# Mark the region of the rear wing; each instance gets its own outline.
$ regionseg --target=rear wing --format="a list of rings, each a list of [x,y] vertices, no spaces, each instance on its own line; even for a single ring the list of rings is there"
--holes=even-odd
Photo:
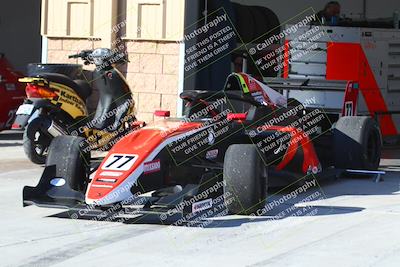
[[[312,108],[320,108],[329,113],[336,113],[342,116],[357,116],[357,110],[359,91],[359,84],[355,81],[332,81],[322,80],[300,79],[269,78],[265,78],[264,81],[268,86],[284,95],[288,100],[289,105],[292,98],[295,99],[302,103],[305,107]]]

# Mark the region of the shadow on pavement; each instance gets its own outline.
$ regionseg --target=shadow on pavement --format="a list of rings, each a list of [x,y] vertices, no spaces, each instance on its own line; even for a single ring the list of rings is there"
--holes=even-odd
[[[9,147],[20,146],[22,145],[23,133],[22,131],[2,131],[4,132],[0,132],[0,147]]]
[[[89,220],[119,222],[127,224],[153,224],[171,226],[214,228],[238,227],[244,224],[262,222],[277,221],[292,217],[308,217],[325,216],[356,213],[363,211],[366,207],[352,206],[346,206],[330,205],[330,200],[338,197],[349,196],[364,196],[395,195],[400,194],[400,173],[388,170],[397,170],[398,166],[386,166],[387,174],[383,176],[383,182],[375,183],[372,178],[367,178],[347,177],[336,180],[326,180],[318,181],[318,186],[311,188],[305,192],[290,198],[293,188],[279,189],[270,189],[266,206],[259,216],[218,216],[187,220],[180,215],[176,215],[163,220],[160,219],[160,214],[131,214],[128,216],[121,214],[115,216],[116,212],[108,214],[102,218],[99,218],[99,213],[91,214],[87,214],[84,216],[79,216],[78,220]],[[60,218],[71,218],[71,211],[66,211],[49,216]],[[293,185],[295,189],[300,185]],[[396,155],[400,153],[395,150]]]

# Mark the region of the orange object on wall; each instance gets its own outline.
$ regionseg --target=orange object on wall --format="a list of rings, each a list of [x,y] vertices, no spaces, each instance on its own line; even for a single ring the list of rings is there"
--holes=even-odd
[[[326,74],[327,80],[351,80],[359,82],[360,90],[365,100],[368,110],[372,116],[378,112],[387,112],[388,109],[379,87],[376,81],[371,67],[361,45],[362,44],[344,43],[328,43],[327,60],[327,70]],[[390,115],[385,115],[381,117],[380,124],[381,131],[384,136],[391,135],[396,135],[397,131],[394,123]]]

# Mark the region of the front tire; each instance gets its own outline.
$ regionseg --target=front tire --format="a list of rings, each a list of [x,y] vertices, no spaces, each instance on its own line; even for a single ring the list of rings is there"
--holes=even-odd
[[[83,137],[67,136],[59,136],[54,138],[49,148],[49,152],[46,163],[46,166],[56,165],[56,177],[61,177],[66,180],[70,187],[74,190],[85,193],[88,182],[88,174],[90,163],[90,150],[86,149],[86,141]]]
[[[342,117],[337,121],[334,131],[334,148],[335,166],[336,168],[347,169],[376,170],[379,166],[381,156],[382,138],[379,127],[376,121],[369,117]]]
[[[225,154],[224,163],[223,177],[225,184],[224,189],[225,203],[229,212],[233,214],[238,214],[247,215],[255,213],[265,207],[265,203],[267,192],[267,169],[255,145],[247,144],[237,144],[229,146]]]

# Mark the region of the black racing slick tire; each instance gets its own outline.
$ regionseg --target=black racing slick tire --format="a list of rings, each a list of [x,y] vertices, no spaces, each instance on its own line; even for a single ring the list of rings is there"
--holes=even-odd
[[[223,178],[225,183],[224,188],[225,204],[228,210],[232,214],[240,214],[242,215],[257,214],[257,211],[263,209],[265,206],[265,201],[267,193],[267,169],[255,145],[249,144],[236,144],[231,146],[227,149],[224,160]]]
[[[85,139],[81,137],[71,136],[59,136],[54,138],[49,148],[49,152],[46,163],[46,166],[56,165],[56,177],[64,178],[71,188],[80,192],[85,192],[88,181],[88,175],[90,163],[90,151],[84,150]]]
[[[376,170],[379,166],[381,156],[382,138],[379,127],[376,121],[369,117],[352,117],[343,117],[338,120],[334,129],[334,159],[335,167],[341,169]]]

